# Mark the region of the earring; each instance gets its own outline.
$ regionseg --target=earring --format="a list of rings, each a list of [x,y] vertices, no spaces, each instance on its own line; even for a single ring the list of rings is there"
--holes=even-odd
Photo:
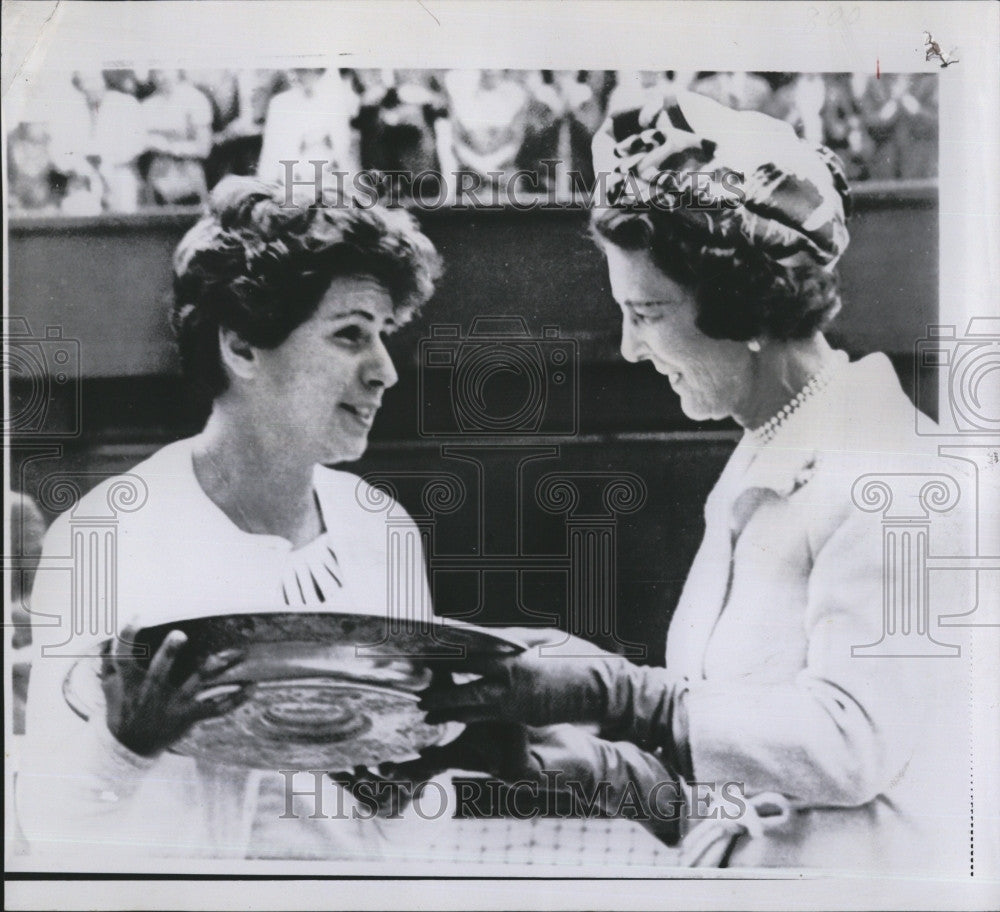
[[[758,354],[761,350],[761,344],[759,340],[755,339],[752,339],[747,342],[747,346],[750,351]]]

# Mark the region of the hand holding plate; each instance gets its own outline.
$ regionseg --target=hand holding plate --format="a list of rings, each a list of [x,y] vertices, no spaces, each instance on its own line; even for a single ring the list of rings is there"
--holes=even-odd
[[[230,712],[249,697],[252,684],[234,683],[213,687],[214,679],[243,659],[241,650],[230,649],[207,658],[196,671],[179,684],[172,683],[171,674],[179,652],[187,641],[185,634],[175,630],[166,637],[146,671],[132,649],[138,630],[127,626],[103,657],[101,679],[106,702],[106,720],[109,731],[128,749],[141,756],[155,756],[175,742],[197,721]]]

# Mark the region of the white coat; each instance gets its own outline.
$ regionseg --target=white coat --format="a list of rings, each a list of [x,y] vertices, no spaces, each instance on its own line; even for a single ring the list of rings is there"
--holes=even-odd
[[[794,413],[768,444],[759,445],[747,434],[734,452],[705,506],[706,532],[669,628],[666,668],[689,681],[685,704],[694,780],[717,785],[734,781],[772,817],[750,815],[744,821],[697,821],[681,844],[689,863],[841,869],[924,869],[935,860],[957,865],[968,858],[968,750],[961,747],[968,731],[967,694],[959,683],[965,664],[958,658],[859,656],[851,648],[877,642],[883,635],[883,515],[861,509],[851,497],[858,477],[874,473],[942,472],[941,462],[914,433],[915,412],[884,355],[871,355],[853,364],[842,359],[828,386]],[[941,517],[945,523],[961,519],[954,509]],[[941,718],[954,721],[954,733],[945,732]]]

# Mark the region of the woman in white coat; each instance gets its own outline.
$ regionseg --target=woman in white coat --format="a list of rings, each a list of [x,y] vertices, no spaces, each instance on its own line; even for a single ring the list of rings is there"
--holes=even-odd
[[[613,117],[594,141],[596,173],[611,176],[609,205],[594,212],[593,234],[606,257],[613,295],[623,314],[621,352],[629,362],[649,361],[669,382],[692,420],[734,418],[746,431],[705,504],[706,533],[669,626],[666,668],[641,667],[609,654],[568,659],[533,651],[513,660],[465,665],[482,679],[425,694],[431,718],[477,723],[453,750],[510,778],[556,766],[622,794],[631,786],[650,796],[665,776],[679,783],[705,783],[718,796],[728,782],[746,801],[741,813],[695,806],[686,788],[687,809],[674,814],[682,859],[689,864],[857,869],[924,866],[946,823],[963,823],[962,810],[933,800],[951,770],[935,767],[937,731],[932,725],[939,659],[870,657],[862,649],[883,637],[883,538],[879,515],[859,509],[851,497],[855,481],[869,473],[927,470],[914,439],[914,411],[885,355],[873,354],[853,363],[822,334],[841,306],[835,268],[848,243],[846,182],[836,157],[797,138],[789,126],[764,115],[730,110],[708,99],[685,92],[659,105]],[[600,737],[564,723],[597,723]]]

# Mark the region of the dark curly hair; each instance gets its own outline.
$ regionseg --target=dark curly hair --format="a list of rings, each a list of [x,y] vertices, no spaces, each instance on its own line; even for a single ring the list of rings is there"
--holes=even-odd
[[[670,279],[692,290],[697,304],[696,327],[712,338],[744,341],[761,335],[777,340],[804,339],[827,326],[842,307],[837,276],[815,264],[784,267],[749,245],[735,249],[721,250],[706,246],[664,213],[605,207],[593,210],[590,230],[599,247],[609,243],[627,251],[648,251],[654,263]]]
[[[371,276],[387,288],[398,315],[408,318],[431,297],[442,263],[434,247],[407,212],[375,205],[363,209],[331,194],[306,206],[288,204],[284,186],[248,177],[224,177],[212,192],[207,213],[183,238],[174,255],[174,297],[171,320],[184,375],[199,392],[212,400],[227,388],[228,380],[221,362],[218,341],[219,327],[229,328],[254,347],[275,348],[314,313],[333,280],[349,276]]]

